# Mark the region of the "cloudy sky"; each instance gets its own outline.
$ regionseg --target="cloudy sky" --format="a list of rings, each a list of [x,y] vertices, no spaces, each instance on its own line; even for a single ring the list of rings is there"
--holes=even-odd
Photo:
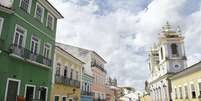
[[[85,48],[94,50],[98,52],[102,57],[106,59],[108,63],[106,66],[109,75],[118,79],[119,85],[124,86],[130,86],[134,87],[139,90],[142,90],[144,87],[144,81],[148,78],[147,61],[147,52],[156,40],[160,31],[162,26],[168,21],[174,26],[172,27],[180,26],[185,37],[185,42],[186,50],[188,57],[188,61],[189,65],[190,65],[201,60],[201,0],[49,0],[62,14],[65,18],[59,21],[58,26],[57,37],[57,41],[60,42]]]

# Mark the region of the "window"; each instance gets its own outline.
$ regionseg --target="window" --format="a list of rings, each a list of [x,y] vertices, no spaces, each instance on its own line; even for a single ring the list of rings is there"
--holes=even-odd
[[[25,29],[18,25],[16,25],[15,31],[13,44],[16,46],[21,47],[23,47],[25,42],[25,36],[27,31]]]
[[[179,94],[181,100],[183,98],[182,91],[182,87],[179,87],[179,93],[180,95]]]
[[[194,84],[191,84],[191,94],[192,98],[196,98],[196,93],[195,89]]]
[[[3,25],[4,19],[0,17],[0,36],[1,36]]]
[[[31,53],[33,54],[37,54],[39,51],[39,41],[36,37],[32,36],[31,45]]]
[[[160,50],[161,54],[161,60],[163,60],[163,48],[161,46],[161,52]]]
[[[40,90],[40,101],[47,101],[47,96],[48,90],[47,92],[47,87],[41,87]]]
[[[70,79],[74,78],[73,77],[73,69],[71,69],[70,75]]]
[[[199,87],[199,95],[200,93],[199,97],[201,98],[201,82],[198,83]]]
[[[54,22],[54,17],[48,13],[47,20],[47,27],[52,30],[53,30]]]
[[[62,66],[58,63],[57,62],[56,72],[56,76],[60,76],[60,66]]]
[[[177,92],[177,88],[175,88],[175,99],[179,98],[178,97]]]
[[[54,99],[54,101],[59,101],[59,96],[55,96]]]
[[[66,97],[62,97],[62,101],[67,101],[67,98]]]
[[[65,66],[64,71],[64,77],[67,77],[68,70],[67,66]]]
[[[20,80],[12,79],[8,78],[7,83],[6,89],[5,93],[6,91],[5,95],[5,99],[6,97],[5,101],[16,101],[17,100],[16,97],[17,96],[19,95],[20,89],[20,85],[21,81]]]
[[[26,12],[30,13],[31,6],[32,0],[21,0],[20,7],[20,8]]]
[[[176,44],[171,44],[171,48],[173,56],[178,56],[177,46],[178,47]]]
[[[76,70],[76,80],[79,80],[79,74]]]
[[[44,49],[43,54],[45,58],[50,58],[51,52],[51,45],[46,43],[44,46]]]
[[[36,18],[42,22],[43,22],[44,13],[44,9],[38,2],[36,5],[35,16]]]
[[[87,88],[87,92],[90,92],[90,88],[88,83]]]
[[[30,101],[34,98],[35,92],[35,86],[30,85],[26,85],[25,92],[25,99],[26,101]]]
[[[188,97],[188,88],[186,84],[184,87],[184,92],[186,100]]]

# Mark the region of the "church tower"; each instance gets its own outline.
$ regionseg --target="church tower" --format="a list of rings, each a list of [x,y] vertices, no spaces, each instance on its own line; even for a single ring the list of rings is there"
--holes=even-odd
[[[171,76],[180,71],[184,70],[187,66],[186,61],[186,57],[184,45],[184,38],[181,34],[180,30],[178,29],[177,31],[173,30],[169,24],[168,22],[163,28],[158,39],[158,41],[151,49],[149,53],[149,62],[148,60],[149,65],[150,77],[148,82],[149,82],[150,95],[152,100],[153,101],[172,101],[171,89],[172,89],[171,81],[169,79]]]
[[[184,45],[184,37],[180,34],[181,32],[179,28],[175,31],[172,29],[168,22],[167,23],[163,28],[162,32],[160,34],[159,38],[158,47],[159,61],[159,66],[161,75],[163,75],[169,73],[175,73],[181,71],[187,67],[185,50]]]

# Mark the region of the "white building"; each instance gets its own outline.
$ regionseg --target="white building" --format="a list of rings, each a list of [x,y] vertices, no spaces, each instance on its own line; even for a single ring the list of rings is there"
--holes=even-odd
[[[120,101],[139,101],[139,98],[141,94],[141,92],[133,90],[127,89],[127,87],[122,87],[124,88],[121,88],[124,96],[120,97]]]
[[[152,98],[152,101],[172,101],[171,96],[171,82],[169,79],[169,77],[182,70],[187,67],[186,60],[185,50],[184,45],[184,37],[181,35],[179,30],[177,31],[172,30],[171,26],[167,23],[163,28],[162,32],[160,34],[159,38],[158,43],[154,45],[151,49],[149,53],[149,67],[150,75],[149,82],[150,94]]]

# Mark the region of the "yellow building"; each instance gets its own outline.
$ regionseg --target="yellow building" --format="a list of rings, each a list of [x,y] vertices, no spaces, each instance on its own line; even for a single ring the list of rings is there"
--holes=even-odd
[[[82,67],[84,63],[70,54],[60,47],[58,46],[56,46],[55,51],[55,57],[54,62],[53,73],[52,86],[51,101],[80,101],[80,90]]]
[[[150,95],[145,95],[141,97],[140,96],[140,101],[151,101],[151,99]]]
[[[171,77],[172,85],[172,95],[173,101],[201,101],[201,62],[198,63],[193,65],[188,68],[187,68],[182,71]]]

